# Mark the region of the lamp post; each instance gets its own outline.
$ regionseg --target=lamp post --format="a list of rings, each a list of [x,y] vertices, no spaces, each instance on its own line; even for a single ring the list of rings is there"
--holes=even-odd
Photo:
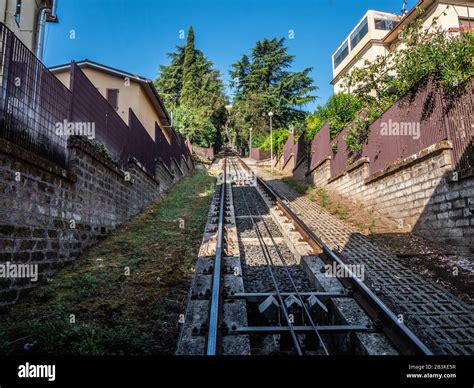
[[[273,144],[272,127],[272,122],[273,112],[269,112],[268,115],[270,119],[270,139],[271,157],[271,171],[273,174]]]
[[[252,141],[252,130],[254,129],[250,128],[249,129],[249,138],[250,136],[249,143],[249,158],[251,158]]]

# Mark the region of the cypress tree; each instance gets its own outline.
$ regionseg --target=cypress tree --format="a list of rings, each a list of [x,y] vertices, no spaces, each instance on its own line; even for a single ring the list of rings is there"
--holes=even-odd
[[[194,32],[192,26],[190,26],[188,31],[186,44],[184,53],[183,76],[183,82],[181,94],[181,102],[190,107],[196,106],[197,90],[197,69],[196,52],[194,42]]]

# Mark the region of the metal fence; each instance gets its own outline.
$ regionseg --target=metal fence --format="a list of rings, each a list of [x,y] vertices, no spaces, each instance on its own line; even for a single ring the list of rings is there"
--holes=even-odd
[[[92,134],[95,140],[105,145],[112,157],[116,159],[122,168],[127,168],[128,159],[134,156],[150,173],[155,174],[156,160],[160,158],[169,166],[174,158],[179,162],[182,156],[190,156],[189,149],[181,135],[177,134],[171,129],[167,131],[169,142],[157,123],[155,129],[155,140],[151,137],[132,110],[129,110],[129,121],[128,126],[82,71],[75,63],[71,64],[70,90],[65,87],[10,30],[0,23],[0,137],[1,137],[64,167],[67,165],[67,139],[70,134]]]
[[[325,123],[323,126],[314,137],[311,143],[311,156],[310,169],[314,169],[322,160],[330,156],[331,152],[330,133],[329,128],[329,124]]]
[[[71,93],[35,56],[10,30],[0,23],[0,137],[14,143],[62,166],[66,166],[67,154],[67,138],[57,131],[58,126],[70,119]]]
[[[203,147],[193,146],[193,151],[198,155],[204,158],[211,160],[213,160],[215,155],[214,150],[212,147],[206,147],[208,148]]]
[[[296,142],[295,140],[295,136],[293,132],[291,132],[287,140],[284,145],[283,150],[283,162],[285,166],[288,161],[292,156],[294,159],[295,167],[306,155],[306,146],[305,141],[303,136],[300,136]]]
[[[462,90],[458,96],[444,105],[445,117],[445,123],[448,134],[448,138],[453,144],[453,159],[455,163],[455,169],[458,170],[461,176],[474,173],[474,79],[471,79],[471,82]]]
[[[268,151],[261,150],[258,148],[251,148],[250,154],[250,158],[255,160],[258,161],[259,161],[271,158],[270,157],[270,152]]]
[[[362,157],[368,157],[370,173],[375,173],[384,170],[387,166],[418,152],[431,145],[443,140],[450,140],[453,146],[452,155],[453,168],[461,173],[471,171],[474,167],[474,148],[473,144],[474,134],[474,79],[470,80],[464,89],[460,90],[456,95],[446,95],[435,80],[428,78],[400,99],[377,120],[370,126],[368,139],[360,155],[351,155],[344,141],[349,131],[346,127],[336,138],[331,141],[327,122],[315,136],[311,144],[311,158],[310,169],[314,169],[320,162],[330,156],[331,160],[331,176],[333,177],[340,173],[351,163]]]

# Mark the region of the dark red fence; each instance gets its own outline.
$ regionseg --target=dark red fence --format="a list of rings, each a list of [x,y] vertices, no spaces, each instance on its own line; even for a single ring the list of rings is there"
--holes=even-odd
[[[129,158],[134,157],[150,172],[154,174],[157,159],[160,158],[169,167],[173,159],[179,161],[182,155],[187,156],[189,153],[183,138],[179,136],[172,130],[167,131],[170,141],[168,141],[161,128],[156,123],[155,130],[155,140],[151,137],[135,115],[132,109],[129,109],[129,127],[127,125],[77,65],[73,63],[71,69],[72,113],[72,119],[76,122],[85,122],[89,121],[95,123],[95,136],[97,140],[106,145],[108,149],[116,159],[120,161],[124,168]]]
[[[129,146],[135,149],[134,145],[128,145],[129,135],[130,129],[113,108],[92,83],[76,64],[72,62],[71,69],[71,74],[70,87],[72,95],[71,121],[75,123],[81,123],[94,124],[95,128],[95,140],[106,145],[108,150],[114,158],[125,163],[128,161],[129,152],[126,148]]]
[[[346,127],[331,143],[331,176],[335,176],[344,170],[349,163],[349,153],[344,139],[347,135],[349,131]]]
[[[322,160],[330,156],[331,152],[330,133],[329,128],[329,124],[325,123],[319,131],[314,137],[311,143],[311,159],[310,168],[312,169],[318,165]]]
[[[430,79],[425,83],[414,89],[397,102],[372,124],[368,141],[364,148],[364,153],[370,158],[370,172],[374,173],[383,170],[388,165],[412,155],[429,146],[447,138],[447,133],[444,120],[443,97],[443,90],[434,80]],[[393,134],[398,125],[399,135]]]
[[[250,158],[256,160],[256,161],[260,161],[265,159],[269,159],[270,157],[270,152],[268,151],[261,150],[258,148],[251,148],[250,154]]]
[[[139,161],[150,173],[154,174],[157,159],[161,158],[169,166],[174,158],[179,162],[181,157],[190,155],[189,150],[182,136],[169,129],[169,142],[157,124],[154,139],[148,133],[132,110],[129,111],[129,121],[127,125],[76,64],[72,62],[71,69],[70,91],[61,83],[10,30],[0,23],[0,136],[66,168],[67,160],[67,140],[70,135],[68,125],[72,128],[73,134],[87,135],[103,144],[122,168],[126,168],[129,159],[133,157]]]
[[[154,173],[155,172],[157,149],[157,145],[131,109],[129,109],[129,121],[128,140],[126,150],[126,158],[132,157],[136,158],[147,170]]]
[[[445,105],[445,123],[448,134],[448,138],[453,144],[453,159],[455,162],[455,167],[461,174],[474,171],[474,78],[471,81],[457,98]]]
[[[450,140],[453,145],[452,157],[454,169],[461,171],[468,170],[473,168],[474,151],[472,147],[474,122],[474,79],[470,79],[467,86],[455,96],[445,94],[439,84],[432,79],[428,79],[423,83],[419,85],[404,96],[371,125],[367,141],[360,155],[351,155],[345,142],[349,129],[344,129],[332,142],[329,133],[329,126],[327,122],[315,136],[311,144],[311,170],[315,167],[324,159],[331,155],[331,176],[333,177],[341,172],[351,163],[362,157],[369,157],[370,174],[384,170],[387,166],[416,153],[429,146],[446,139]]]
[[[212,147],[205,148],[203,147],[194,146],[193,149],[196,154],[201,156],[210,160],[213,160],[215,155],[214,150]]]
[[[307,156],[306,151],[306,145],[303,136],[300,136],[296,142],[295,140],[295,136],[293,132],[291,132],[283,148],[283,161],[285,165],[289,160],[292,156],[295,160],[295,166],[304,158]]]
[[[283,150],[283,156],[282,154],[284,166],[292,156],[295,156],[296,146],[295,142],[294,141],[294,134],[292,131],[289,135],[287,140],[284,145]]]

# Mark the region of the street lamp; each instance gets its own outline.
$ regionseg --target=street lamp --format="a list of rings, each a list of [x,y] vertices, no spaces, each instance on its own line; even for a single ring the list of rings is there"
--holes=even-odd
[[[250,128],[249,129],[249,138],[250,136],[249,143],[249,159],[251,156],[252,140],[252,130],[254,129]]]
[[[272,122],[273,112],[269,112],[268,115],[270,119],[270,139],[271,157],[271,171],[273,174],[273,144],[272,127]]]

